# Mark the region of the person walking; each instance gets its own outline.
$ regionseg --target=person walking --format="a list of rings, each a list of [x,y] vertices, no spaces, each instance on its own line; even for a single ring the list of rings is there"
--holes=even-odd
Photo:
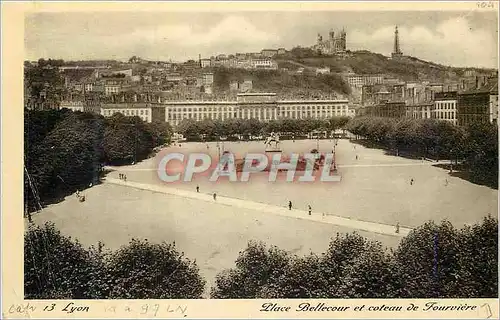
[[[356,160],[358,160],[358,155],[356,155]]]
[[[127,181],[127,177],[124,173],[123,178],[125,182]]]
[[[197,185],[196,188],[197,193],[199,193],[199,185]]]
[[[292,208],[292,203],[290,200],[288,205],[289,209],[290,211]]]
[[[414,181],[413,177],[412,179],[411,177],[410,184],[411,185],[413,185]]]
[[[312,213],[312,209],[310,205],[308,205],[308,212],[310,216]]]
[[[215,193],[213,193],[213,198],[215,202],[216,200],[217,194]]]
[[[396,228],[395,233],[399,233],[400,232],[400,228],[399,221],[396,225]]]

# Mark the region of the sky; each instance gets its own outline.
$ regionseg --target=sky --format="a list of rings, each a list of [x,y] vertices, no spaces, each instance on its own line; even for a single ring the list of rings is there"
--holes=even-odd
[[[283,47],[289,49],[299,45],[304,47],[314,45],[318,32],[326,39],[331,28],[338,33],[344,27],[347,33],[347,48],[351,50],[368,50],[389,56],[393,49],[394,29],[397,24],[399,30],[401,49],[404,54],[450,66],[498,68],[498,15],[493,12],[464,11],[444,12],[431,11],[367,12],[342,12],[336,11],[316,12],[249,12],[92,12],[38,13],[27,15],[25,19],[25,60],[48,58],[71,60],[108,59],[127,60],[134,55],[145,59],[168,61],[182,61],[215,55],[222,53],[227,54],[239,52],[258,52],[262,49]]]

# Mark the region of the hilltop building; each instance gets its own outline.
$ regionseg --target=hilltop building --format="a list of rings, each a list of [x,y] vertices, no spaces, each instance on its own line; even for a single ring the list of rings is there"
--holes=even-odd
[[[316,45],[314,45],[312,49],[322,53],[322,54],[329,55],[342,54],[346,52],[346,33],[344,29],[342,29],[337,37],[332,29],[329,33],[329,38],[323,41],[323,37],[318,33],[317,41]]]

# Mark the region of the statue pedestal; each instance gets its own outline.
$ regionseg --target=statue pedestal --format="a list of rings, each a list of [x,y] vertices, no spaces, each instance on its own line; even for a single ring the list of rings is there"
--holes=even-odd
[[[278,147],[272,147],[268,146],[267,148],[266,146],[265,152],[267,153],[271,152],[269,153],[278,153],[283,151]]]

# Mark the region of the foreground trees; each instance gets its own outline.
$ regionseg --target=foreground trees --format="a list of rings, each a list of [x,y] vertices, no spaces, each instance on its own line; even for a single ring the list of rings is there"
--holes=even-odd
[[[268,247],[262,243],[252,241],[238,257],[234,268],[223,271],[217,275],[215,284],[211,291],[211,297],[221,299],[288,298],[492,298],[498,296],[498,222],[496,218],[487,217],[480,223],[457,230],[447,221],[437,224],[429,222],[413,230],[401,242],[395,250],[388,250],[376,241],[369,240],[355,233],[335,236],[324,254],[311,254],[301,257],[289,253],[276,247]],[[170,244],[152,244],[145,240],[134,240],[114,252],[103,250],[103,244],[85,250],[82,245],[63,235],[51,224],[40,227],[30,226],[25,235],[24,258],[25,297],[29,299],[174,299],[201,298],[204,291],[205,281],[200,275],[196,264],[187,259]]]
[[[89,113],[74,112],[65,109],[61,110],[36,111],[25,110],[25,140],[25,202],[28,210],[39,209],[43,203],[57,200],[89,185],[98,183],[102,165],[106,163],[115,165],[120,164],[128,164],[143,160],[152,154],[154,148],[169,142],[172,132],[170,125],[163,123],[144,123],[139,117],[128,117],[118,114],[106,119],[102,116]]]
[[[212,298],[427,298],[431,297],[440,298],[492,297],[498,296],[497,284],[498,278],[498,220],[488,217],[479,224],[458,230],[445,221],[438,225],[430,222],[414,230],[403,239],[396,250],[389,251],[376,241],[368,240],[357,234],[338,235],[333,239],[327,252],[321,255],[312,254],[302,257],[291,255],[274,247],[269,249],[260,243],[251,242],[246,250],[240,253],[235,268],[224,271],[217,276],[216,283],[211,292]]]
[[[84,249],[82,245],[63,235],[50,224],[40,227],[31,226],[25,235],[24,255],[25,259],[24,279],[25,283],[25,298],[31,299],[172,299],[200,298],[204,289],[205,281],[201,278],[196,264],[183,257],[172,244],[151,244],[146,241],[133,240],[127,245],[114,252],[105,252],[101,244],[96,248]]]

